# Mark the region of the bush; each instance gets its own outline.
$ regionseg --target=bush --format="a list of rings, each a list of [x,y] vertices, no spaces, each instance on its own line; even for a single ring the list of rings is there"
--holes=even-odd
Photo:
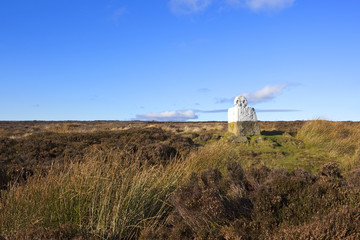
[[[239,162],[230,162],[227,167],[227,172],[223,175],[217,170],[211,168],[200,173],[193,173],[185,184],[177,188],[173,193],[170,199],[174,209],[163,226],[157,229],[145,229],[142,233],[142,239],[150,238],[169,239],[280,239],[307,239],[314,235],[320,238],[327,238],[335,236],[353,239],[359,235],[360,231],[359,213],[360,209],[358,203],[360,199],[359,192],[360,184],[354,180],[360,176],[357,171],[349,175],[349,181],[338,177],[339,171],[333,163],[324,165],[318,175],[299,169],[289,172],[277,169],[271,170],[265,167],[255,168],[244,171]],[[328,173],[330,169],[330,174],[323,176],[324,171]]]

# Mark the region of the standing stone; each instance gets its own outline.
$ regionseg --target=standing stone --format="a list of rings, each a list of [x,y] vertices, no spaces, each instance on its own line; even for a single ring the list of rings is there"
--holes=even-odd
[[[234,107],[228,109],[228,131],[235,134],[237,136],[260,135],[260,130],[257,122],[257,118],[256,114],[255,109],[251,107],[247,107],[247,99],[242,96],[237,96],[234,100]]]

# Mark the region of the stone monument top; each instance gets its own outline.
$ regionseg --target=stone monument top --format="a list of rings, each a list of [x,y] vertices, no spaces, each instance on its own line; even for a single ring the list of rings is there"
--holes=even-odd
[[[251,107],[247,107],[247,99],[243,96],[236,96],[234,100],[234,107],[228,109],[228,123],[232,122],[251,121],[257,121],[257,117],[256,114],[255,109]]]
[[[228,126],[229,132],[231,132],[238,136],[256,135],[260,134],[260,130],[257,123],[257,116],[254,108],[250,107],[247,107],[247,99],[243,96],[237,96],[234,100],[234,107],[228,109]]]
[[[242,107],[246,107],[247,105],[247,99],[243,96],[239,96],[235,97],[234,101],[234,105],[237,106]]]

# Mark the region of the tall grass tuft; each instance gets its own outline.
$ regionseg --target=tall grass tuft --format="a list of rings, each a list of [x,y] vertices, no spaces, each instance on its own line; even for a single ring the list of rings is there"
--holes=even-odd
[[[353,168],[356,166],[360,165],[360,123],[356,122],[336,122],[321,120],[317,120],[313,121],[308,121],[300,130],[297,137],[303,140],[307,145],[315,148],[319,148],[325,151],[332,157],[337,158],[344,168],[349,169]]]
[[[66,171],[60,171],[54,168],[48,173],[46,177],[36,176],[32,178],[24,186],[12,186],[9,191],[1,195],[0,212],[0,233],[7,236],[16,236],[16,234],[34,230],[46,232],[67,225],[74,234],[89,234],[102,238],[114,238],[129,239],[134,237],[145,227],[161,224],[170,208],[166,201],[169,194],[175,189],[182,174],[181,164],[171,164],[167,167],[142,165],[127,159],[123,159],[116,153],[104,151],[97,151],[87,155],[84,162],[71,163]]]
[[[195,172],[199,172],[205,169],[214,168],[219,169],[222,173],[226,168],[227,164],[231,161],[237,161],[240,157],[240,153],[230,144],[225,140],[221,140],[217,142],[210,143],[201,148],[196,152],[194,152],[188,157],[187,162],[184,170],[188,173]]]
[[[210,144],[193,153],[186,159],[173,159],[165,166],[159,165],[151,165],[131,159],[131,155],[126,157],[117,151],[95,148],[81,159],[70,164],[65,168],[53,168],[44,176],[37,175],[30,178],[25,185],[12,185],[9,191],[4,192],[0,199],[0,235],[12,237],[24,233],[35,231],[46,233],[66,226],[71,235],[85,235],[89,234],[98,238],[110,239],[114,238],[129,239],[136,237],[145,228],[155,228],[163,223],[172,208],[167,199],[173,191],[189,177],[192,172],[198,172],[208,168],[216,168],[224,170],[227,163],[235,159],[236,155],[226,143],[221,141],[217,144]]]

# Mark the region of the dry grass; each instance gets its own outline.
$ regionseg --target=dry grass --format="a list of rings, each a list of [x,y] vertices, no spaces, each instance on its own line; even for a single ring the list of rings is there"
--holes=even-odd
[[[34,229],[45,232],[51,229],[59,228],[64,225],[70,225],[70,231],[77,233],[85,232],[103,238],[131,238],[137,235],[142,228],[158,224],[164,217],[170,207],[166,202],[168,194],[175,189],[184,171],[178,163],[167,167],[157,166],[140,166],[139,163],[133,162],[129,159],[122,159],[111,151],[95,151],[86,156],[86,161],[79,163],[73,163],[69,165],[67,170],[63,172],[53,168],[45,177],[38,176],[31,178],[26,185],[12,186],[8,192],[3,194],[0,209],[0,233],[9,236],[15,236],[19,233],[29,232]]]
[[[360,165],[360,122],[334,122],[322,120],[308,121],[299,131],[297,137],[305,142],[308,147],[316,150],[319,149],[328,153],[330,157],[336,158],[342,165],[342,167],[348,170]]]
[[[337,208],[347,203],[354,207],[359,199],[358,192],[352,192],[351,179],[344,182],[339,176],[334,179],[299,170],[292,170],[300,167],[311,171],[331,159],[337,159],[347,171],[359,165],[360,123],[353,123],[318,121],[309,121],[301,128],[296,137],[289,135],[264,135],[262,143],[256,143],[254,136],[248,143],[238,144],[229,142],[223,128],[224,123],[210,123],[201,127],[200,131],[217,131],[225,137],[219,140],[206,142],[203,146],[192,151],[186,158],[169,159],[166,164],[149,164],[143,161],[136,160],[135,155],[124,154],[120,151],[103,145],[90,147],[85,154],[69,163],[58,168],[53,167],[46,175],[35,175],[28,180],[26,184],[20,182],[11,186],[8,190],[2,191],[0,199],[0,234],[11,239],[62,239],[64,235],[47,235],[51,233],[65,231],[68,237],[80,236],[98,239],[130,239],[137,238],[143,230],[162,228],[176,207],[171,204],[171,196],[185,184],[195,172],[200,178],[200,192],[210,199],[227,206],[229,198],[237,212],[238,202],[233,191],[240,190],[250,196],[255,209],[251,218],[236,220],[224,218],[230,224],[217,226],[224,230],[229,239],[241,239],[242,231],[248,231],[255,236],[268,236],[274,228],[273,221],[280,222],[290,230],[299,224],[306,226],[317,210],[323,207],[325,216],[333,204]],[[237,170],[230,174],[228,165],[233,162],[240,162],[248,177],[238,186],[231,179],[239,175]],[[206,188],[201,183],[216,168],[223,177],[219,185]],[[173,132],[198,132],[199,125],[192,123],[175,123]],[[127,124],[119,125],[104,122],[102,129],[128,128]],[[71,125],[78,130],[83,128],[70,123],[67,127],[56,129],[58,125],[54,124],[54,131],[73,131]],[[295,133],[303,123],[301,122],[294,127],[290,125],[283,128]],[[359,189],[358,179],[360,174],[353,172],[354,186]],[[170,128],[172,123],[167,124],[155,123],[155,127]],[[203,217],[203,209],[183,209],[187,211],[198,211],[198,216]],[[277,131],[273,124],[268,124],[267,131]],[[257,228],[253,226],[268,226],[270,232],[265,234],[266,227]],[[274,170],[267,170],[261,165],[266,165]],[[198,191],[189,187],[190,193]],[[284,167],[289,171],[275,169]],[[289,224],[294,219],[301,219],[296,222]],[[205,169],[214,169],[204,174]],[[279,236],[284,234],[278,229]],[[262,182],[256,178],[266,179]]]
[[[157,165],[148,165],[137,161],[110,150],[95,148],[80,161],[75,161],[61,170],[54,168],[49,171],[45,177],[40,175],[32,177],[25,185],[14,185],[2,195],[0,209],[0,233],[6,236],[21,238],[29,232],[45,233],[42,237],[46,238],[46,233],[66,226],[70,235],[83,234],[89,234],[98,238],[112,239],[113,238],[130,239],[138,235],[142,229],[155,227],[161,225],[172,208],[167,200],[171,193],[189,177],[192,172],[199,172],[209,167],[223,169],[232,158],[230,153],[226,152],[231,148],[226,146],[226,142],[224,141],[219,144],[213,143],[195,152],[185,161],[181,159],[173,159],[167,166]]]

